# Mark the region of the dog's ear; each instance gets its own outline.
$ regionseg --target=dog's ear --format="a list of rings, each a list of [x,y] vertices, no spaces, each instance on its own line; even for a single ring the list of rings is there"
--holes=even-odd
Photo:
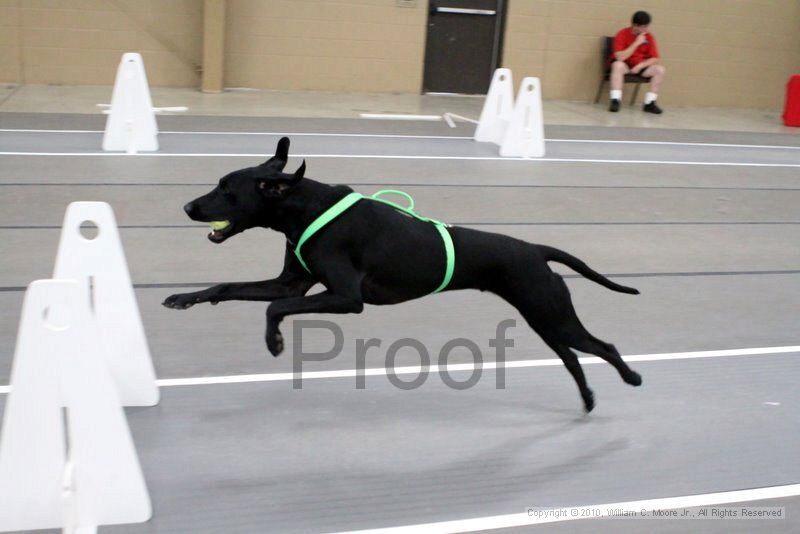
[[[306,163],[304,159],[301,165],[295,172],[292,176],[291,181],[292,186],[296,185],[304,176],[306,168]]]
[[[304,176],[306,165],[304,159],[301,166],[291,175],[281,173],[281,178],[260,178],[257,183],[259,191],[265,196],[272,198],[280,198],[284,196],[300,182]]]
[[[288,152],[290,141],[288,137],[282,137],[278,143],[275,155],[265,162],[263,165],[271,168],[280,171],[285,167],[288,159]]]

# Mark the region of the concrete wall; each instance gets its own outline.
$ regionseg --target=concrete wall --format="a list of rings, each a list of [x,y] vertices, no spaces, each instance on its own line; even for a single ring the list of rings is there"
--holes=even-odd
[[[137,51],[143,55],[150,85],[171,86],[196,86],[199,80],[197,71],[202,53],[202,1],[194,0],[0,0],[0,81],[31,84],[100,85],[113,84],[118,63],[124,52]]]
[[[421,89],[427,17],[427,0],[420,0],[414,8],[397,7],[394,0],[228,0],[228,17],[226,39],[225,85],[230,87],[247,86],[273,89],[418,93]]]
[[[510,0],[502,64],[513,69],[516,79],[528,75],[541,76],[546,99],[590,100],[596,90],[600,70],[599,39],[627,25],[634,10],[645,9],[653,15],[652,31],[658,40],[668,74],[660,99],[670,105],[776,108],[782,106],[785,83],[790,74],[800,70],[800,0]],[[224,66],[224,86],[277,89],[419,93],[422,83],[428,0],[227,0]],[[111,84],[120,55],[127,50],[142,52],[151,85],[198,87],[198,69],[202,56],[203,0],[0,0],[0,82],[67,84]]]

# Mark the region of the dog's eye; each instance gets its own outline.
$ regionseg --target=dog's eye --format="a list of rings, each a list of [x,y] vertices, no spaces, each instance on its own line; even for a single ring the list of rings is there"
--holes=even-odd
[[[226,193],[224,192],[228,192],[228,186],[227,182],[220,182],[219,187],[220,191]]]

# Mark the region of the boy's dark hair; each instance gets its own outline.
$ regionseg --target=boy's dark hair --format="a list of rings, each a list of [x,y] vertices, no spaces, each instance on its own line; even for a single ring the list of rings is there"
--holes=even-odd
[[[639,26],[645,26],[650,24],[651,20],[651,16],[647,12],[643,11],[637,11],[632,18],[632,24]]]

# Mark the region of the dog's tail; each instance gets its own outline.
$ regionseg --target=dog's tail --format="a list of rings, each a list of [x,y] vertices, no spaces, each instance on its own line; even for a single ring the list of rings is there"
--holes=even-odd
[[[592,269],[579,259],[561,250],[546,246],[541,246],[545,261],[553,261],[564,264],[583,276],[605,287],[618,292],[630,294],[639,294],[638,290],[634,288],[621,285],[614,282]]]

